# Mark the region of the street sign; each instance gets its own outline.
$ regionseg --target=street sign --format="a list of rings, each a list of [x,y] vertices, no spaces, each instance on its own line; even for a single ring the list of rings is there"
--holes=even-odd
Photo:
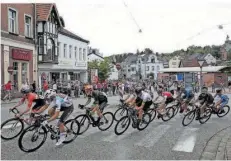
[[[8,73],[12,75],[13,71],[13,67],[11,66],[9,66],[8,69]]]

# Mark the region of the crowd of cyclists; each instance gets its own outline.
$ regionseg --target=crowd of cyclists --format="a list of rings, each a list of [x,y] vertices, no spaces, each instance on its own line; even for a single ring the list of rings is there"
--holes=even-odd
[[[170,114],[166,107],[170,104],[177,100],[181,102],[180,113],[185,115],[193,109],[188,108],[189,105],[199,103],[198,107],[200,110],[196,117],[197,120],[201,118],[205,117],[205,109],[209,107],[213,104],[215,108],[211,112],[220,114],[225,113],[223,107],[229,103],[229,99],[228,96],[222,93],[222,89],[217,89],[215,96],[208,92],[208,87],[202,87],[201,92],[196,100],[195,97],[195,93],[191,87],[183,87],[182,84],[178,84],[175,89],[167,88],[161,83],[157,83],[153,84],[149,83],[132,83],[128,91],[125,92],[124,85],[121,81],[118,85],[118,91],[120,102],[120,107],[133,108],[137,113],[137,122],[132,126],[137,127],[141,123],[146,123],[143,120],[143,116],[152,107],[153,103],[157,105],[158,114],[157,119]],[[31,92],[30,87],[24,86],[21,90],[23,97],[11,110],[17,109],[19,112],[15,116],[19,118],[25,114],[30,113],[31,115],[38,114],[42,114],[48,108],[48,112],[49,118],[41,123],[41,126],[45,126],[54,120],[59,119],[57,126],[60,132],[59,135],[60,135],[56,145],[61,145],[65,141],[67,133],[64,126],[65,122],[73,112],[75,106],[71,97],[69,97],[67,93],[57,93],[56,90],[48,89],[43,95],[39,95]],[[97,90],[90,84],[85,86],[85,92],[87,97],[86,104],[77,106],[82,109],[87,106],[94,100],[93,104],[90,108],[91,110],[91,114],[97,114],[98,117],[93,126],[100,126],[101,121],[103,117],[103,112],[105,108],[108,104],[108,96],[104,92]],[[27,106],[25,110],[20,111],[16,108],[20,106],[26,101],[27,102]],[[156,91],[156,94],[153,94],[152,85]],[[82,124],[80,120],[80,130]],[[60,112],[62,112],[61,116],[59,118]],[[146,122],[147,125],[150,122]],[[168,117],[173,117],[172,115]],[[0,127],[3,128],[3,125]],[[152,117],[150,114],[150,118]]]

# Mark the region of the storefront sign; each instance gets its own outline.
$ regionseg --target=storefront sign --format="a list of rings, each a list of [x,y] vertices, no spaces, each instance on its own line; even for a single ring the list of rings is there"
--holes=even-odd
[[[78,67],[86,67],[87,64],[84,62],[75,62],[75,66]]]
[[[32,59],[32,55],[31,51],[20,49],[12,49],[12,58],[18,60],[23,60],[28,61]]]
[[[70,65],[71,63],[71,61],[67,61],[61,60],[59,61],[59,65]]]

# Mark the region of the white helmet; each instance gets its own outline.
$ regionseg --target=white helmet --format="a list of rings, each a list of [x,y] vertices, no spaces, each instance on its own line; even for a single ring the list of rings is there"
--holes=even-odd
[[[44,94],[44,98],[46,98],[50,99],[51,97],[55,97],[56,96],[56,92],[52,89],[48,89]]]

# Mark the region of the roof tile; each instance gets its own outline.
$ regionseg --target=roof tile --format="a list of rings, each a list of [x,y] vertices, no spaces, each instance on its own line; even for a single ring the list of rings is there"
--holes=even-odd
[[[37,17],[38,21],[47,21],[50,14],[51,8],[52,8],[54,4],[52,3],[37,3],[36,6]]]

